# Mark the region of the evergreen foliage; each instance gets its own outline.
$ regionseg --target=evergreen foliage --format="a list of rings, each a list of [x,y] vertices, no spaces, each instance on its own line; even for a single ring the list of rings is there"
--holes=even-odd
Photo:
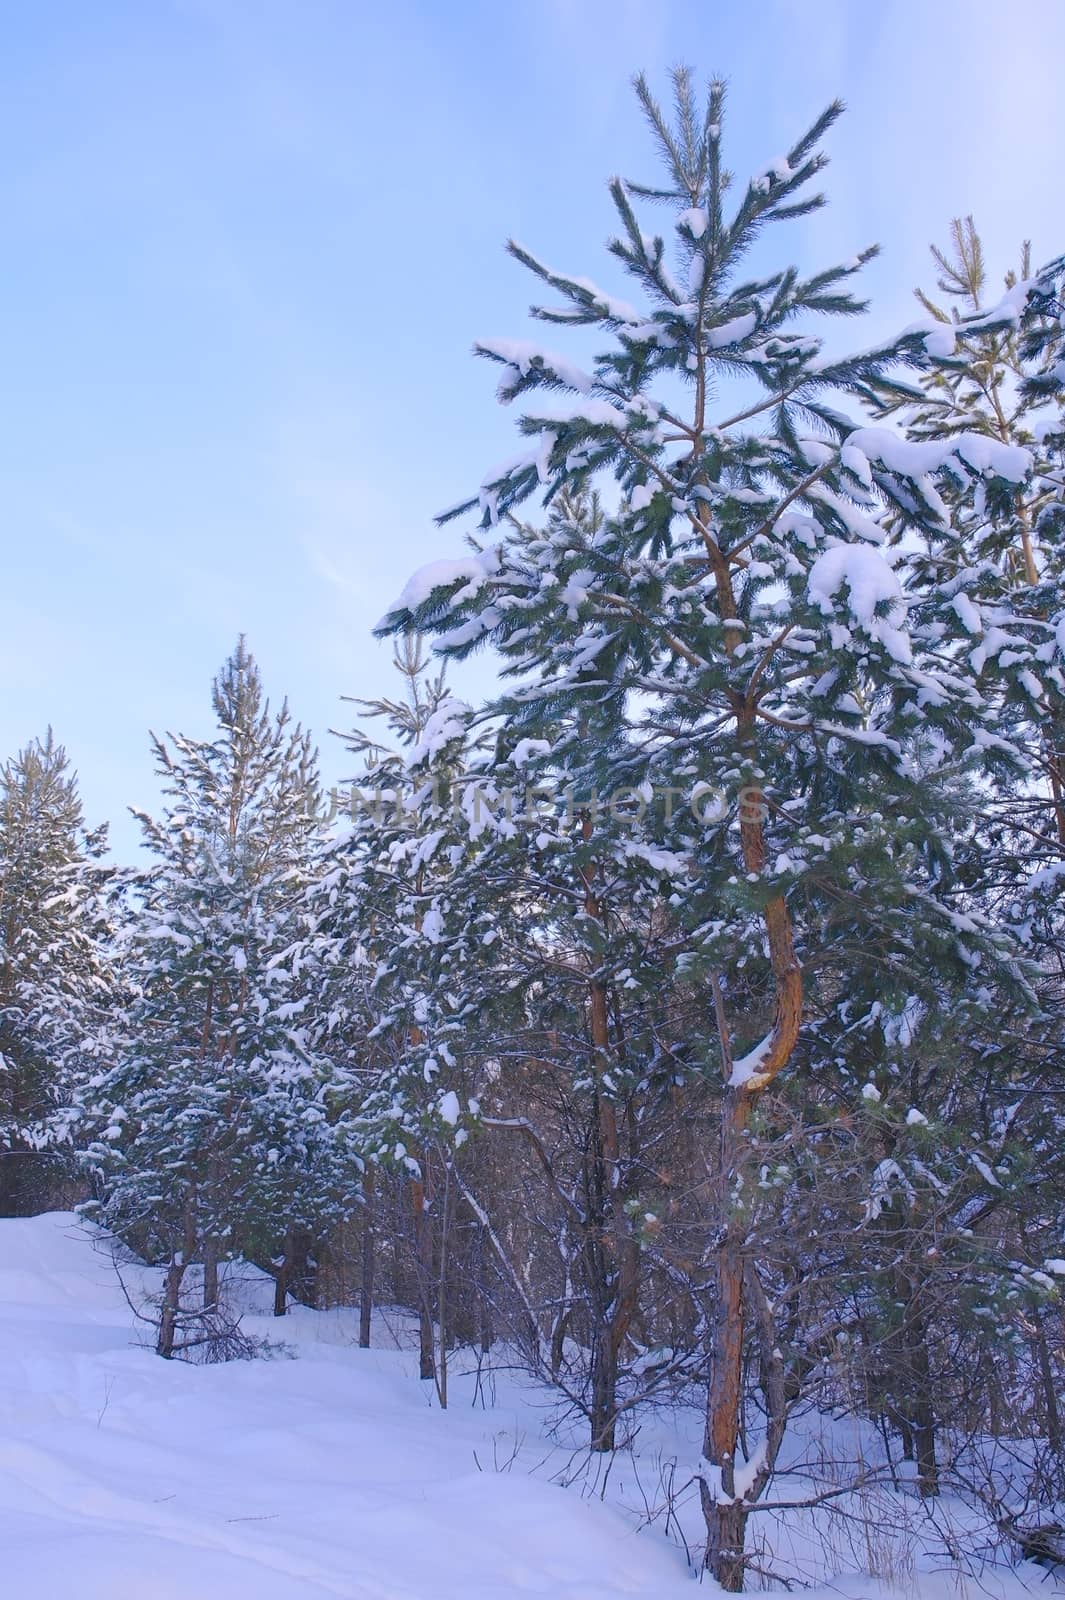
[[[680,968],[705,990],[697,1058],[721,1081],[722,1171],[711,1225],[719,1237],[703,1486],[710,1567],[727,1588],[742,1583],[744,1521],[769,1478],[784,1424],[770,1363],[761,1373],[768,1413],[764,1443],[745,1468],[739,1460],[744,1319],[764,1315],[772,1262],[759,1255],[757,1172],[761,1096],[784,1071],[810,1071],[803,1026],[833,1010],[844,1028],[889,1032],[908,1007],[961,1010],[975,1029],[993,1005],[1034,1000],[1011,936],[977,901],[960,866],[987,786],[1019,779],[1026,769],[1023,731],[1009,713],[1015,693],[1044,695],[1031,670],[1037,655],[1056,693],[1063,653],[1043,621],[999,593],[987,646],[973,650],[972,570],[958,561],[959,536],[992,522],[996,539],[1047,491],[1037,459],[1010,431],[983,425],[971,389],[997,402],[999,347],[1032,314],[1033,284],[1013,284],[1002,307],[971,310],[946,337],[935,319],[853,359],[825,358],[819,338],[791,327],[803,313],[857,314],[849,283],[871,252],[806,279],[793,267],[744,280],[741,260],[757,232],[820,206],[808,185],[825,164],[818,143],[840,111],[831,106],[783,158],[749,180],[730,210],[721,153],[723,89],[714,83],[701,112],[688,74],[677,72],[672,122],[639,79],[636,87],[666,171],[661,186],[611,181],[621,231],[608,245],[643,296],[636,306],[511,244],[511,254],[563,299],[532,316],[596,327],[604,343],[589,371],[525,341],[480,340],[477,352],[501,365],[500,400],[521,403],[520,429],[536,446],[441,519],[476,508],[483,529],[503,528],[497,543],[472,542],[472,557],[418,573],[381,626],[431,630],[445,655],[494,644],[521,686],[495,713],[542,734],[545,713],[592,747],[580,774],[597,792],[694,790],[717,797],[696,828],[685,806],[651,840],[677,863],[676,921],[686,937]],[[544,537],[514,521],[515,508],[539,489],[547,505],[589,492],[609,472],[618,507],[591,530],[556,514]],[[982,267],[974,234],[959,231],[956,284],[978,297]],[[637,201],[672,206],[672,251],[637,219]],[[953,418],[920,407],[922,392],[907,376],[933,373],[947,387]],[[911,438],[868,423],[861,408],[884,418],[904,403],[916,411]],[[998,341],[975,366],[972,341]],[[873,1191],[890,1167],[878,1161]]]
[[[212,688],[218,733],[206,742],[179,736],[153,742],[167,800],[162,818],[140,817],[155,862],[138,880],[140,904],[128,931],[125,967],[133,998],[105,1043],[112,1065],[86,1089],[87,1156],[103,1193],[92,1214],[138,1244],[150,1258],[182,1267],[203,1262],[211,1301],[217,1260],[244,1253],[272,1258],[293,1224],[320,1231],[339,1214],[341,1186],[327,1107],[328,1063],[308,1044],[310,991],[285,956],[301,935],[301,909],[321,825],[316,760],[308,735],[292,722],[286,705],[272,715],[254,662],[242,638]]]
[[[269,703],[243,637],[213,684],[214,735],[152,740],[166,804],[141,821],[152,864],[132,876],[102,866],[103,835],[85,832],[74,778],[50,734],[0,770],[0,1162],[54,1146],[73,1131],[94,1189],[86,1211],[165,1270],[156,1348],[168,1357],[218,1338],[219,1264],[243,1255],[274,1274],[278,1296],[360,1298],[364,1344],[381,1293],[419,1314],[421,1369],[445,1406],[452,1343],[501,1339],[585,1418],[592,1452],[618,1449],[639,1409],[664,1396],[705,1404],[704,1451],[692,1471],[706,1518],[706,1566],[728,1591],[745,1582],[748,1517],[766,1494],[795,1407],[850,1411],[878,1422],[896,1487],[909,1472],[924,1497],[961,1486],[974,1437],[1022,1441],[1043,1498],[1063,1491],[1061,1278],[1065,1278],[1061,1087],[1065,858],[1065,265],[1034,270],[1027,245],[997,298],[974,219],[955,219],[917,323],[872,349],[830,355],[821,323],[864,313],[854,282],[873,249],[808,275],[788,261],[786,224],[816,211],[835,103],[767,167],[739,183],[724,166],[725,86],[676,70],[667,111],[641,76],[634,85],[659,168],[650,181],[610,180],[617,223],[607,266],[632,298],[508,245],[545,297],[532,318],[596,339],[588,365],[529,339],[480,338],[526,448],[438,519],[472,518],[465,550],[415,572],[376,630],[394,641],[400,693],[357,703],[347,814],[326,823],[311,737]],[[476,707],[453,694],[446,673],[479,649],[494,653],[498,690]]]
[[[75,775],[50,729],[43,740],[34,741],[0,769],[0,1169],[4,1209],[33,1205],[44,1170],[52,1170],[39,1154],[65,1144],[72,1094],[89,1067],[92,1034],[116,997],[111,959],[108,884],[113,872],[100,861],[106,847],[106,827],[86,830]]]

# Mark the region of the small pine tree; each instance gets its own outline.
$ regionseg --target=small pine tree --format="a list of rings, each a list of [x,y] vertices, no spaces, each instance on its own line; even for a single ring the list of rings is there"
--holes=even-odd
[[[205,1309],[217,1303],[217,1262],[242,1253],[270,1262],[297,1228],[321,1234],[341,1200],[327,1105],[328,1063],[310,1048],[306,1010],[310,997],[287,954],[299,941],[301,908],[321,827],[316,762],[308,735],[292,724],[287,705],[271,715],[255,663],[242,638],[213,687],[218,734],[207,742],[178,737],[153,742],[168,802],[160,820],[141,815],[147,845],[157,859],[139,881],[139,909],[129,931],[126,970],[135,996],[108,1043],[114,1065],[86,1090],[87,1156],[103,1195],[91,1214],[168,1268],[156,1348],[166,1357],[182,1348],[182,1281],[190,1264],[201,1263]]]
[[[1047,646],[1047,624],[1065,609],[1061,528],[1062,445],[1065,440],[1065,378],[1055,353],[1060,336],[1059,319],[1053,315],[1054,267],[1033,276],[1029,244],[1022,245],[1019,270],[1005,273],[1003,299],[987,305],[988,276],[981,238],[971,216],[951,222],[951,249],[931,248],[946,307],[918,288],[916,297],[945,331],[923,385],[927,402],[902,412],[910,438],[935,441],[966,437],[1029,452],[1032,466],[1023,483],[981,484],[977,493],[964,481],[944,488],[952,519],[950,539],[936,538],[933,552],[942,576],[951,566],[957,575],[957,606],[964,611],[977,671],[1005,649],[1007,672],[1000,672],[1001,716],[1047,786],[1051,830],[1059,850],[1065,843],[1065,786],[1061,748],[1065,742],[1065,698],[1060,670]],[[1029,787],[1008,793],[1008,805],[1027,814],[1038,832],[1043,819]],[[1023,855],[1030,855],[1030,840],[1018,841]]]
[[[434,1150],[446,1161],[468,1134],[469,1114],[462,1062],[467,1016],[458,1005],[458,971],[475,938],[454,892],[460,861],[468,849],[471,818],[465,813],[463,780],[470,753],[467,707],[450,694],[443,675],[428,672],[422,642],[410,634],[398,644],[394,663],[404,682],[404,698],[356,702],[367,717],[385,721],[386,743],[361,728],[348,736],[349,747],[364,766],[352,788],[351,823],[324,858],[308,961],[322,971],[322,1045],[343,1062],[339,1134],[365,1175],[379,1169],[400,1174],[408,1183],[420,1284],[420,1365],[422,1379],[434,1379],[446,1404],[445,1331],[436,1355],[434,1343]]]

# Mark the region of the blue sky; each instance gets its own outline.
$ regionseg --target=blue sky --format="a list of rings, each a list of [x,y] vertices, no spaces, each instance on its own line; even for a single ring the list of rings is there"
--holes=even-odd
[[[330,781],[348,765],[327,729],[349,720],[338,697],[390,690],[389,650],[369,630],[415,566],[459,547],[461,528],[434,529],[432,518],[514,450],[510,414],[496,407],[492,369],[469,355],[474,337],[524,334],[531,284],[501,248],[512,233],[551,262],[614,286],[602,243],[612,225],[606,179],[653,172],[628,79],[641,66],[660,81],[675,60],[730,79],[727,160],[741,174],[763,167],[837,94],[850,110],[830,136],[829,209],[777,236],[778,247],[812,270],[879,239],[885,254],[865,275],[874,311],[852,334],[858,346],[914,319],[911,286],[929,281],[926,248],[956,213],[975,212],[995,265],[1008,266],[1026,235],[1040,260],[1065,248],[1061,199],[1065,133],[1065,7],[1052,0],[762,0],[447,0],[377,4],[323,0],[47,0],[7,8],[0,78],[0,351],[0,526],[3,530],[0,752],[9,754],[51,722],[78,766],[89,820],[111,819],[116,854],[132,857],[138,834],[124,807],[155,804],[147,730],[209,731],[209,681],[243,629],[268,683],[319,736]],[[466,676],[471,689],[488,680],[487,663]]]

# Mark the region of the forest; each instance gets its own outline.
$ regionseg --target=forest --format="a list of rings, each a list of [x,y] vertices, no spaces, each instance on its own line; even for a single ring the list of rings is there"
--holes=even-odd
[[[139,1313],[159,1358],[215,1362],[263,1355],[224,1294],[233,1264],[251,1262],[272,1278],[278,1319],[294,1305],[356,1307],[364,1346],[378,1306],[403,1307],[417,1324],[419,1377],[443,1410],[457,1360],[521,1368],[579,1420],[589,1462],[617,1457],[661,1408],[693,1407],[704,1420],[702,1453],[684,1476],[702,1506],[705,1569],[728,1592],[753,1583],[752,1528],[761,1509],[883,1486],[930,1505],[949,1493],[978,1505],[1015,1555],[1065,1559],[1065,913],[1065,260],[988,263],[974,218],[945,219],[909,328],[863,349],[860,271],[874,253],[800,271],[798,221],[815,211],[835,104],[763,171],[743,181],[727,171],[725,87],[678,68],[667,103],[637,77],[650,177],[610,180],[616,223],[604,271],[629,283],[632,303],[509,242],[559,350],[518,338],[477,344],[516,420],[520,452],[441,514],[441,559],[413,573],[377,628],[395,649],[393,695],[349,701],[348,783],[325,790],[314,741],[241,637],[212,682],[213,734],[151,736],[163,805],[142,815],[143,862],[121,865],[84,811],[61,731],[43,730],[0,770],[0,1215],[72,1208],[160,1272],[158,1295]],[[781,1469],[785,1443],[811,1414],[860,1423],[811,1490]],[[475,651],[493,661],[496,691],[471,704],[451,687]]]

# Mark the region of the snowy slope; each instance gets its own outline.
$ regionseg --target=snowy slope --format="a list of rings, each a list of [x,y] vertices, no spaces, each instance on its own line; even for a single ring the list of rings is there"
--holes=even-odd
[[[678,1482],[698,1453],[698,1416],[664,1413],[641,1420],[637,1453],[619,1452],[597,1482],[542,1391],[513,1375],[493,1374],[479,1392],[473,1374],[452,1377],[452,1408],[441,1413],[407,1349],[387,1348],[409,1331],[400,1319],[380,1319],[371,1352],[355,1349],[353,1313],[294,1311],[282,1321],[250,1314],[245,1330],[285,1342],[294,1357],[202,1367],[163,1362],[148,1350],[116,1275],[107,1241],[64,1213],[0,1222],[0,1525],[4,1595],[21,1600],[241,1600],[510,1600],[527,1595],[545,1600],[690,1600],[696,1592],[680,1541],[667,1536],[664,1514],[645,1527],[648,1508],[661,1507],[662,1473],[675,1460]],[[889,1591],[859,1572],[871,1564],[901,1592],[932,1600],[956,1600],[961,1593],[1017,1600],[1054,1593],[1054,1581],[1038,1568],[985,1573],[968,1585],[920,1531],[916,1563],[908,1540],[876,1530],[882,1515],[874,1506],[871,1534],[861,1518],[815,1527],[808,1511],[768,1515],[754,1531],[766,1544],[774,1571],[831,1583],[814,1596],[882,1597]],[[273,1286],[249,1269],[230,1290],[244,1305],[268,1306]],[[678,1509],[692,1551],[697,1550],[701,1521],[693,1486]],[[134,1302],[157,1281],[157,1274],[126,1266],[121,1272]],[[817,1443],[809,1434],[795,1442],[801,1454]]]
[[[493,1600],[526,1595],[572,1600],[692,1595],[682,1555],[655,1533],[637,1534],[621,1512],[527,1474],[545,1455],[536,1445],[541,1415],[471,1408],[471,1383],[461,1384],[448,1414],[431,1406],[405,1352],[353,1350],[347,1314],[297,1312],[283,1321],[251,1319],[244,1326],[286,1338],[299,1358],[205,1367],[162,1362],[144,1347],[108,1255],[69,1214],[53,1214],[29,1220],[0,1220],[0,1505],[5,1593],[21,1600],[50,1600],[72,1591],[85,1600],[320,1600]],[[527,1440],[510,1470],[502,1470],[513,1454],[516,1435]]]

